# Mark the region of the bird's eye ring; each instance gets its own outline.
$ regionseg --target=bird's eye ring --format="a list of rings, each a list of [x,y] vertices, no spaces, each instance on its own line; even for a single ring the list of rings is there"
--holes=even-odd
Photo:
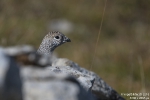
[[[59,39],[59,36],[55,36],[55,39]]]

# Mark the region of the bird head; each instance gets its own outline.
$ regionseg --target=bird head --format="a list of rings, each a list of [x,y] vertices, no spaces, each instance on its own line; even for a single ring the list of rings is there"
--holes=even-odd
[[[60,32],[58,31],[51,31],[53,32],[49,32],[44,38],[38,50],[39,53],[46,53],[44,54],[50,53],[57,47],[60,45],[61,45],[67,42],[71,42],[71,40],[66,36]]]
[[[71,42],[71,41],[68,37],[61,33],[57,31],[56,32],[52,32],[51,35],[52,35],[51,39],[51,43],[55,46],[57,47],[58,46],[67,42]]]

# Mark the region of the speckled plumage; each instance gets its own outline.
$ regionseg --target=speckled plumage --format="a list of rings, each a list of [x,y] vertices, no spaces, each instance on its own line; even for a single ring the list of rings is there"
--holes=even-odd
[[[38,53],[43,54],[51,54],[55,48],[62,44],[66,42],[71,42],[71,40],[63,34],[61,32],[57,31],[53,31],[51,32],[50,32],[46,35],[42,41],[42,43],[40,45],[39,49],[37,51]]]

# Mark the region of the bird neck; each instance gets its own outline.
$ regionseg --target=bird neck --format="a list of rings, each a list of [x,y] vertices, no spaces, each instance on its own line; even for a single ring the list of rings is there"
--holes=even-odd
[[[47,55],[52,54],[52,53],[54,49],[53,47],[52,49],[50,44],[42,44],[42,42],[38,50],[37,51],[38,53]]]

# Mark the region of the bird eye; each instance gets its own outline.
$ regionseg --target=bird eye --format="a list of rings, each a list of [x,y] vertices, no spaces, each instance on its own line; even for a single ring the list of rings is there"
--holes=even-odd
[[[59,36],[55,36],[55,39],[59,39]]]

